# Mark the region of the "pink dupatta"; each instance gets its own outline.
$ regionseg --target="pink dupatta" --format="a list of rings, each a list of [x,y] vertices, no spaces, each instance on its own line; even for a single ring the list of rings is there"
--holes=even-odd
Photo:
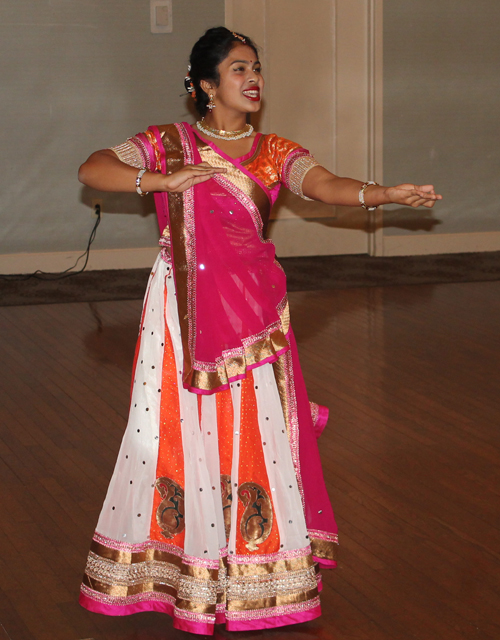
[[[172,216],[171,198],[164,194],[156,194],[159,218],[168,216],[172,242],[174,272],[179,293],[185,291],[186,299],[185,312],[187,323],[185,345],[188,351],[184,364],[184,387],[195,393],[213,393],[227,387],[231,381],[245,377],[247,370],[275,360],[290,347],[286,339],[287,321],[286,275],[275,259],[274,243],[263,238],[263,214],[251,198],[220,173],[214,178],[190,188],[182,194],[182,213]],[[177,125],[185,164],[196,164],[202,161],[194,135],[188,124]],[[254,181],[256,190],[266,189],[234,159],[233,164]],[[270,209],[269,195],[265,192],[265,202]],[[161,170],[167,170],[164,162]]]

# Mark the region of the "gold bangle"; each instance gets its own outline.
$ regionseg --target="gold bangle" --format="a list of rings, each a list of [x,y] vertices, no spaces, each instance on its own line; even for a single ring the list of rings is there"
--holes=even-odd
[[[380,186],[379,184],[373,181],[366,181],[361,187],[359,193],[359,200],[361,207],[368,211],[375,211],[378,205],[372,207],[368,207],[365,202],[364,197],[365,192],[368,186]]]

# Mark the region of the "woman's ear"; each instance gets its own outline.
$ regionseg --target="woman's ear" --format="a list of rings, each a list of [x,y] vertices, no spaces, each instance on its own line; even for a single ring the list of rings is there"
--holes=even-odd
[[[208,95],[215,90],[214,89],[214,88],[210,82],[206,80],[201,80],[200,82],[200,86],[203,91]]]

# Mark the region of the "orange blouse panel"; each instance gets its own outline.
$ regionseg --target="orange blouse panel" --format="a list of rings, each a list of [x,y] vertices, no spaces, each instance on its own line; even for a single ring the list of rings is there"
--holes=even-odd
[[[250,172],[264,183],[268,188],[272,188],[276,184],[281,181],[283,166],[288,155],[295,150],[301,148],[301,145],[284,138],[279,137],[275,134],[270,134],[262,137],[262,141],[259,145],[256,154],[243,164]]]

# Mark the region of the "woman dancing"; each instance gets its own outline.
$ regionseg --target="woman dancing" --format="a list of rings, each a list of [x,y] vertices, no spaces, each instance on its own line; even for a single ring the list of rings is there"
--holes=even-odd
[[[282,184],[303,198],[370,209],[385,203],[432,207],[439,197],[431,186],[405,184],[390,188],[333,175],[315,161],[306,149],[274,134],[255,133],[246,118],[260,109],[264,83],[257,51],[251,39],[222,27],[209,30],[193,47],[186,85],[202,118],[193,126],[186,123],[154,126],[114,148],[93,153],[80,169],[79,178],[85,185],[105,191],[154,192],[161,234],[161,251],[149,278],[135,358],[129,421],[89,554],[80,601],[87,609],[112,616],[153,610],[171,614],[176,628],[199,634],[212,634],[216,623],[225,623],[228,630],[253,630],[304,622],[320,615],[321,568],[335,567],[337,529],[323,479],[316,439],[326,424],[327,409],[308,401],[290,323],[284,273],[276,260],[273,242],[264,238],[270,211]]]

